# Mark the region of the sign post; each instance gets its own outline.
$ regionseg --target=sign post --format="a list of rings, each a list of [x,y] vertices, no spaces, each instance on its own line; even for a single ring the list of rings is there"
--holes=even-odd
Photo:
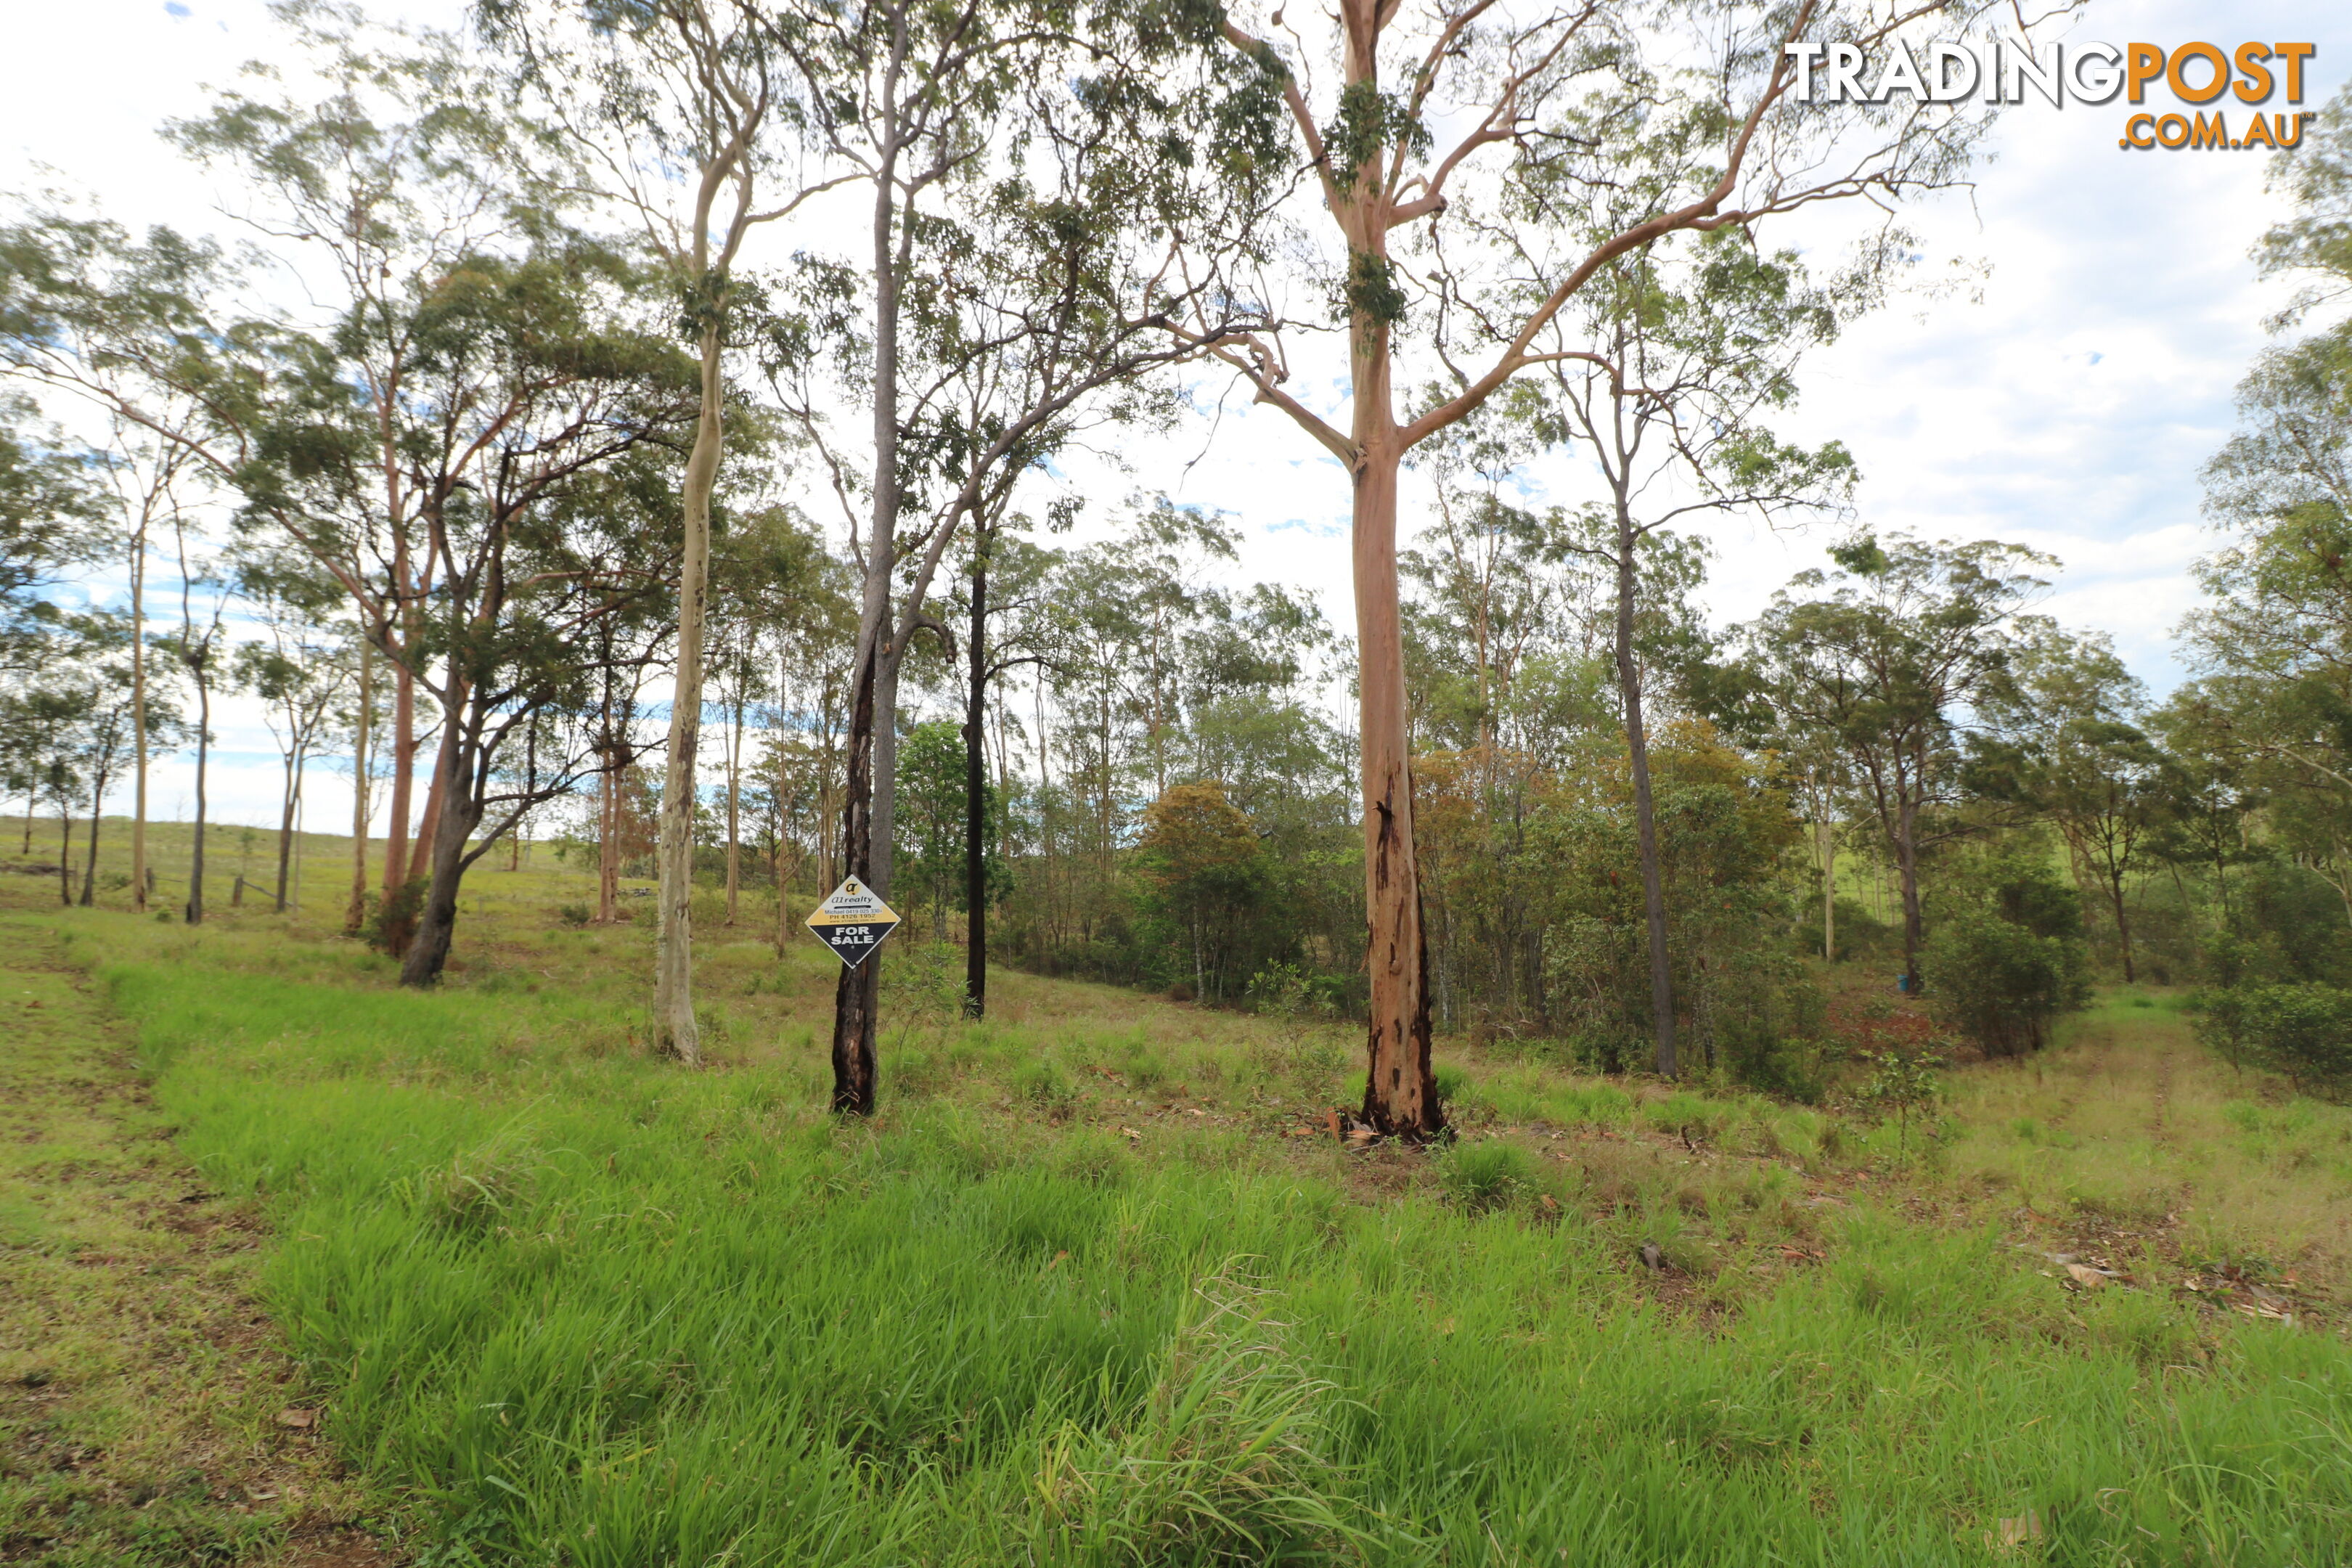
[[[805,921],[808,927],[849,969],[856,969],[893,931],[900,919],[871,889],[856,878],[846,879]]]

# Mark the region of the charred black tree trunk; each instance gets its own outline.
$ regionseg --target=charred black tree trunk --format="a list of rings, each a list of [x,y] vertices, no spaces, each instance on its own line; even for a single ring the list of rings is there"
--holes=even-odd
[[[834,1071],[833,1110],[838,1113],[870,1117],[877,1104],[876,1035],[880,954],[876,950],[855,968],[845,966],[837,981],[832,1060]],[[843,823],[844,874],[871,886],[874,736],[877,678],[881,637],[870,640],[857,667],[847,752]]]
[[[964,1007],[967,1016],[977,1020],[985,1016],[987,932],[987,881],[985,859],[986,797],[983,747],[986,679],[985,632],[987,578],[987,539],[984,533],[975,555],[969,633],[970,686],[965,726],[966,808],[967,970]]]

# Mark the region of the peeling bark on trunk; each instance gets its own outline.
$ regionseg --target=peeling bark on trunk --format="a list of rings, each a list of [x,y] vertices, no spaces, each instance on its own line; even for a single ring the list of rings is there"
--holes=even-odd
[[[400,979],[404,985],[426,988],[439,983],[452,946],[466,845],[480,825],[482,807],[472,796],[473,791],[462,788],[444,792],[446,801],[427,849],[427,890],[420,904],[415,934],[404,954]],[[456,767],[457,762],[444,753],[445,766]],[[460,794],[465,799],[446,798]]]
[[[1417,1139],[1433,1136],[1444,1126],[1432,1068],[1426,952],[1414,843],[1406,683],[1403,665],[1395,545],[1398,472],[1402,455],[1389,441],[1367,443],[1354,493],[1353,571],[1360,667],[1360,712],[1370,989],[1366,1088],[1361,1118],[1381,1134]],[[1378,402],[1386,407],[1384,381]]]
[[[700,1050],[692,994],[692,879],[696,778],[704,675],[703,658],[709,589],[709,510],[722,446],[719,334],[715,327],[706,327],[701,341],[701,407],[684,484],[684,545],[681,566],[677,668],[658,841],[658,939],[655,1027],[663,1047],[688,1066],[700,1064]]]

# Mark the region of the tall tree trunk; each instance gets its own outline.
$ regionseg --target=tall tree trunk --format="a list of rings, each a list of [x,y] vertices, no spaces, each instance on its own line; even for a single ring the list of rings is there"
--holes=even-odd
[[[1678,1070],[1672,980],[1640,673],[1633,648],[1635,542],[1621,498],[1616,542],[1616,600],[1614,653],[1633,783],[1649,962],[1654,1045],[1654,1068],[1662,1077],[1674,1078]]]
[[[701,1056],[692,994],[692,884],[697,773],[709,583],[710,503],[723,446],[720,368],[722,342],[715,322],[705,326],[700,343],[700,410],[683,488],[684,537],[681,567],[677,668],[657,847],[658,920],[655,1026],[663,1047],[688,1066],[699,1065]]]
[[[190,925],[201,924],[204,915],[204,892],[209,735],[209,683],[201,662],[194,671],[199,701],[199,741],[195,773],[195,815],[187,900],[184,907],[184,919]]]
[[[387,807],[387,839],[381,881],[382,896],[388,906],[408,880],[409,827],[413,800],[413,773],[416,752],[415,678],[403,660],[394,661],[394,697],[391,784]]]
[[[417,820],[407,872],[408,881],[419,881],[429,878],[432,847],[446,805],[446,788],[444,780],[454,743],[448,721],[445,719],[442,733],[437,742],[433,767],[427,777],[425,804]]]
[[[604,752],[604,765],[599,782],[599,844],[597,924],[611,925],[617,921],[617,886],[619,863],[620,784],[620,749],[613,746]]]
[[[841,1114],[871,1115],[876,1104],[876,1013],[878,1003],[878,951],[874,951],[856,968],[844,967],[836,981],[835,1016],[831,1054],[834,1077],[832,1109]],[[881,891],[872,877],[872,768],[877,647],[864,650],[855,672],[844,796],[842,845],[845,878],[856,878]]]
[[[345,910],[344,928],[347,934],[356,933],[364,922],[368,891],[367,862],[370,792],[370,732],[373,700],[373,645],[362,636],[359,652],[358,705],[354,734],[354,799],[352,837],[352,872],[350,894]]]
[[[969,637],[970,681],[965,728],[967,952],[964,1009],[966,1016],[976,1020],[985,1016],[988,894],[985,858],[987,795],[984,770],[987,562],[990,535],[979,532],[974,560]]]
[[[387,889],[387,916],[383,924],[383,949],[394,956],[404,955],[415,940],[421,897],[393,902],[394,896],[413,883],[425,882],[431,877],[431,855],[446,806],[446,779],[453,765],[453,752],[457,744],[457,719],[445,715],[427,785],[424,810],[418,821],[414,843],[419,854],[408,858],[404,865],[405,879],[399,889]],[[448,712],[462,715],[463,699]]]
[[[2111,900],[2117,924],[2122,954],[2125,979],[2127,984],[2137,983],[2131,931],[2126,908],[2123,874],[2116,871],[2108,878]],[[2352,895],[2347,895],[2347,915],[2352,917]]]
[[[482,820],[483,808],[469,784],[473,773],[461,748],[444,748],[439,753],[436,770],[443,773],[443,805],[432,840],[418,839],[425,853],[428,886],[419,904],[415,932],[404,955],[400,981],[405,986],[428,987],[438,984],[451,952],[465,847]]]
[[[278,840],[274,905],[275,912],[283,913],[286,910],[297,793],[297,762],[295,752],[289,752],[286,760],[280,826]]]
[[[82,908],[95,907],[95,879],[97,870],[107,773],[101,771],[95,775],[92,795],[92,814],[89,819],[85,865],[78,902]]]
[[[2183,925],[2191,949],[2192,962],[2202,971],[2202,956],[2197,911],[2187,893],[2178,861],[2168,860],[2167,864],[2183,912]]]
[[[1377,385],[1356,387],[1361,455],[1354,479],[1352,557],[1360,659],[1360,716],[1370,985],[1366,1084],[1361,1118],[1380,1133],[1420,1140],[1443,1131],[1444,1120],[1433,1079],[1426,948],[1416,859],[1408,714],[1395,546],[1400,452],[1387,417],[1385,345],[1376,356],[1358,355],[1360,383],[1373,363]]]
[[[94,907],[95,877],[98,866],[103,804],[108,775],[102,771],[96,775],[93,791],[93,809],[89,823],[85,870],[79,902],[83,908]]]
[[[780,776],[777,786],[779,826],[775,850],[773,870],[776,892],[775,951],[780,961],[783,956],[791,935],[791,891],[799,859],[795,845],[788,830],[791,808],[796,791]]]
[[[394,658],[394,694],[392,773],[381,896],[388,911],[408,880],[408,839],[415,751],[415,685],[408,657],[416,646],[410,579],[409,542],[395,414],[402,390],[399,362],[394,360],[391,375],[382,381],[375,405],[388,529],[392,536],[391,584],[394,595],[383,626],[390,655],[390,639],[397,622],[401,657]]]
[[[1907,992],[1916,994],[1922,987],[1916,962],[1923,932],[1917,879],[1917,855],[1916,838],[1916,805],[1906,798],[1898,806],[1895,847],[1904,933],[1904,969]]]
[[[71,908],[73,903],[71,868],[71,820],[69,798],[61,793],[59,797],[61,829],[61,848],[58,867],[61,907]]]
[[[740,870],[740,756],[743,723],[742,701],[739,696],[733,706],[729,741],[729,758],[727,784],[726,924],[731,927],[736,921],[739,910]]]
[[[897,559],[896,526],[902,500],[899,474],[898,386],[902,280],[898,247],[901,226],[895,207],[898,143],[890,141],[876,174],[870,238],[874,268],[876,310],[872,375],[873,473],[871,510],[847,741],[848,763],[843,816],[844,869],[887,900],[890,883],[895,777],[895,664],[892,583]],[[837,984],[832,1052],[835,1111],[870,1116],[876,1105],[876,1037],[881,953],[876,949],[854,970],[845,968]],[[882,114],[896,135],[896,80],[906,47],[903,18],[892,44],[894,57]]]
[[[1835,963],[1835,838],[1834,826],[1825,812],[1816,829],[1822,854],[1824,882],[1822,912],[1824,962]]]
[[[292,836],[292,878],[288,895],[287,907],[297,913],[300,910],[299,893],[302,868],[302,826],[304,812],[304,790],[306,758],[297,756],[294,795],[294,830]]]
[[[143,604],[144,570],[148,502],[142,502],[140,522],[134,532],[131,573],[131,663],[134,794],[131,868],[131,907],[135,912],[145,913],[147,907],[148,727]]]

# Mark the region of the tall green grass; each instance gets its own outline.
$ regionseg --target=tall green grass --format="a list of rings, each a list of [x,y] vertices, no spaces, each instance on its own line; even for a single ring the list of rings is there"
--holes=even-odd
[[[871,1129],[823,1118],[814,1083],[748,1069],[693,1075],[613,1047],[614,1027],[561,993],[395,993],[363,962],[320,954],[292,966],[220,943],[193,948],[105,916],[82,927],[192,1156],[224,1187],[269,1194],[282,1236],[268,1277],[273,1310],[331,1396],[328,1430],[353,1460],[405,1483],[431,1506],[443,1561],[580,1564],[1198,1563],[1930,1564],[2000,1561],[1999,1521],[2033,1514],[2047,1563],[2335,1563],[2352,1558],[2352,1355],[2338,1340],[2272,1323],[2219,1321],[2152,1289],[2068,1294],[1991,1233],[1940,1234],[1865,1208],[1837,1223],[1829,1256],[1717,1317],[1664,1303],[1611,1224],[1509,1199],[1525,1174],[1454,1157],[1453,1184],[1370,1204],[1293,1163],[1145,1157],[1094,1128],[1050,1121],[1052,1094],[902,1101]],[[1619,1121],[1631,1105],[1552,1108]]]

